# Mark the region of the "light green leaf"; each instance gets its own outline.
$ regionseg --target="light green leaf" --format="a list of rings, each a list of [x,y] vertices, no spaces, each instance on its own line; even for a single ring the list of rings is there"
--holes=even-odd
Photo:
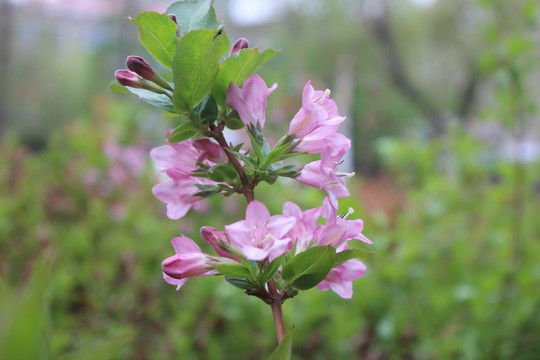
[[[119,84],[117,80],[113,80],[109,85],[111,91],[115,93],[130,93],[130,91],[125,87]]]
[[[130,87],[125,87],[128,91],[138,96],[142,100],[152,105],[160,108],[166,111],[170,112],[174,112],[174,108],[173,108],[171,99],[167,96],[163,94],[158,94],[145,89],[136,88]]]
[[[178,29],[180,37],[192,30],[205,29],[217,29],[222,27],[222,23],[217,20],[212,4],[213,4],[213,0],[205,0],[201,1],[197,0],[185,0],[176,2],[170,5],[166,12],[168,14],[173,14],[176,16],[178,24]]]
[[[281,342],[278,346],[273,352],[269,360],[290,360],[292,356],[292,335],[294,331],[294,326],[284,337]]]
[[[169,16],[155,12],[144,12],[137,15],[131,22],[137,26],[139,31],[139,38],[141,42],[153,57],[160,63],[168,68],[172,67],[173,60],[175,55],[178,39],[176,35],[177,27],[173,20]]]
[[[175,86],[173,93],[173,103],[177,113],[191,112],[194,106],[200,102],[208,93],[212,86],[219,70],[219,60],[221,56],[229,51],[229,41],[227,35],[221,30],[195,30],[188,33],[179,41],[176,54],[173,63],[173,77]]]
[[[265,49],[261,54],[257,48],[251,49],[243,49],[225,59],[220,65],[220,70],[213,88],[212,89],[212,94],[221,107],[226,107],[226,96],[227,90],[231,82],[235,83],[237,86],[241,87],[245,79],[251,75],[258,67],[278,53],[278,51],[273,49]]]
[[[295,256],[285,265],[282,271],[282,277],[286,282],[290,284],[295,288],[302,290],[306,290],[315,286],[323,280],[331,269],[336,252],[334,247],[328,246],[316,246],[305,251]]]
[[[237,278],[250,278],[251,274],[249,270],[245,267],[241,265],[216,265],[215,268],[218,271],[223,275],[230,277]]]

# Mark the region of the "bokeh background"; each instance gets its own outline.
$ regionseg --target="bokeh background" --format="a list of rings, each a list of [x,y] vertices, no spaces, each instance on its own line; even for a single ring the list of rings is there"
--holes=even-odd
[[[224,20],[230,38],[247,37],[253,46],[283,50],[258,72],[270,83],[279,82],[267,109],[267,128],[279,137],[301,104],[301,90],[308,79],[319,89],[330,88],[342,114],[349,116],[342,130],[354,141],[343,167],[358,174],[348,183],[353,196],[340,202],[341,209],[355,208],[354,216],[365,220],[365,234],[374,241],[366,275],[355,283],[353,300],[343,300],[333,293],[310,290],[283,305],[288,328],[295,324],[294,359],[540,359],[540,56],[539,3],[529,0],[215,0],[216,14]],[[195,239],[202,224],[220,228],[243,217],[244,199],[211,199],[199,214],[193,211],[179,222],[167,219],[164,206],[149,191],[160,179],[147,154],[152,147],[163,144],[166,130],[174,126],[161,112],[125,94],[112,94],[108,87],[116,68],[123,68],[127,54],[151,58],[137,40],[137,29],[124,17],[151,10],[164,12],[169,2],[133,0],[0,0],[0,359],[264,359],[276,344],[270,308],[216,277],[190,280],[179,292],[161,280],[160,262],[174,253],[169,240],[181,232]],[[258,189],[256,196],[278,214],[284,201],[293,200],[305,209],[321,205],[323,193],[289,182]]]

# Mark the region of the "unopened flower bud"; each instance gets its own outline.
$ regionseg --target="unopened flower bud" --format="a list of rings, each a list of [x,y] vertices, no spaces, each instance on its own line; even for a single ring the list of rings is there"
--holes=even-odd
[[[159,94],[164,94],[168,95],[164,89],[158,85],[153,82],[146,80],[133,71],[122,69],[115,71],[115,77],[120,84],[120,85],[129,87],[145,89]]]
[[[115,76],[116,80],[121,84],[119,85],[137,88],[143,88],[141,81],[142,80],[140,76],[135,73],[135,72],[123,69],[120,69],[115,71]]]
[[[200,229],[201,235],[205,241],[212,245],[214,249],[220,256],[228,258],[238,262],[241,262],[240,257],[243,257],[241,251],[232,244],[228,238],[227,234],[209,226],[205,226]]]
[[[154,71],[150,64],[140,57],[131,55],[127,58],[126,62],[128,69],[134,72],[146,80],[153,82],[158,85],[169,90],[172,90],[169,84]]]
[[[247,39],[243,38],[238,38],[240,39],[236,40],[232,47],[230,54],[231,55],[243,49],[249,48],[249,43]]]
[[[175,14],[167,14],[171,19],[172,21],[173,19],[174,23],[178,26],[177,18]],[[179,31],[178,29],[176,33],[177,37],[179,37],[180,33],[179,35]]]

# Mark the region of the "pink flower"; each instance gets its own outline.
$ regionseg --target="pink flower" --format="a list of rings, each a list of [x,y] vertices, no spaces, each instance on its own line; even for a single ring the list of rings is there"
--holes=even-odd
[[[321,213],[323,218],[326,219],[326,223],[319,234],[317,241],[317,246],[323,246],[328,245],[338,247],[352,239],[358,239],[366,243],[371,244],[372,242],[362,234],[363,228],[363,222],[361,219],[349,220],[346,219],[349,213],[343,217],[337,215],[337,210],[328,197],[324,199]]]
[[[319,91],[315,91],[309,80],[303,90],[302,103],[302,107],[294,117],[291,122],[289,129],[288,134],[295,134],[298,139],[304,137],[319,127],[337,125],[344,121],[346,117],[340,117],[335,102],[329,98],[329,92]]]
[[[259,261],[266,259],[272,260],[290,249],[292,239],[285,236],[293,227],[296,222],[295,217],[279,215],[271,216],[265,205],[257,201],[252,201],[248,206],[246,210],[246,219],[237,222],[227,226],[225,228],[233,245],[239,248],[248,259]]]
[[[331,162],[318,160],[307,164],[303,168],[300,173],[295,179],[304,184],[318,188],[327,192],[331,202],[336,209],[337,207],[337,198],[342,197],[348,197],[349,193],[346,187],[344,177],[352,176],[354,173],[351,174],[336,172],[336,164]]]
[[[353,290],[352,281],[356,280],[364,275],[367,267],[360,261],[355,259],[351,259],[330,270],[325,279],[315,287],[320,290],[325,291],[330,289],[343,298],[348,299],[352,298]],[[337,250],[340,252],[348,248],[346,243],[343,243]]]
[[[152,190],[153,193],[158,199],[167,204],[167,216],[171,219],[178,219],[184,216],[191,207],[198,208],[198,202],[204,198],[194,195],[200,191],[196,184],[209,184],[214,183],[209,180],[191,176],[191,173],[199,168],[198,162],[204,162],[208,167],[225,160],[225,154],[219,145],[208,139],[199,139],[195,140],[187,140],[177,143],[172,143],[155,148],[151,150],[150,155],[153,161],[173,180],[156,185]]]
[[[165,259],[162,263],[163,277],[166,282],[177,286],[177,290],[181,288],[187,280],[188,277],[200,277],[214,275],[219,275],[218,271],[214,269],[214,265],[220,261],[200,251],[202,250],[189,238],[185,236],[180,236],[172,239],[171,241],[176,253],[175,255]]]
[[[349,149],[351,146],[351,141],[345,136],[337,132],[337,125],[330,126],[324,126],[316,129],[301,139],[300,143],[295,147],[295,151],[304,152],[311,154],[321,153],[321,159],[325,162],[331,162],[338,163]]]
[[[151,150],[150,155],[152,159],[160,168],[163,171],[172,179],[176,179],[180,177],[184,177],[198,168],[196,161],[200,155],[199,151],[193,147],[193,143],[191,140],[187,140],[177,143],[172,143],[155,148]]]
[[[171,219],[176,220],[181,218],[188,212],[191,207],[198,208],[198,202],[204,198],[202,197],[194,195],[200,191],[196,184],[204,184],[203,180],[187,175],[183,177],[176,175],[175,180],[161,183],[153,187],[152,192],[156,198],[167,204],[167,216]]]
[[[267,88],[266,84],[262,78],[256,74],[253,74],[244,81],[242,88],[231,82],[227,91],[226,102],[229,107],[237,111],[242,121],[246,126],[249,124],[256,127],[258,122],[263,128],[265,120],[265,108],[267,104],[267,98],[277,87],[277,83],[274,83],[271,88]]]
[[[296,218],[296,224],[287,235],[293,239],[293,241],[297,241],[296,249],[296,253],[299,253],[308,249],[312,242],[315,240],[322,229],[321,225],[317,226],[317,222],[321,214],[321,208],[310,209],[303,212],[298,205],[292,202],[286,202],[283,206],[283,215],[290,216]]]

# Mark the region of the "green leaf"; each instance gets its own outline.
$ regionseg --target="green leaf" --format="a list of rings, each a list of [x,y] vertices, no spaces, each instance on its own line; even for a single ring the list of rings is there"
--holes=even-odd
[[[188,33],[179,41],[175,57],[173,63],[173,77],[174,81],[173,102],[174,108],[177,113],[191,112],[194,106],[200,102],[207,94],[213,85],[214,81],[219,70],[219,58],[229,51],[229,41],[227,35],[221,30],[195,30]]]
[[[283,155],[288,151],[290,150],[290,144],[286,144],[269,152],[266,156],[261,166],[261,169],[265,169],[272,164],[276,162],[281,160],[282,155]]]
[[[124,87],[130,92],[138,96],[142,100],[152,105],[169,112],[174,112],[174,109],[172,105],[171,99],[167,96],[163,94],[158,94],[145,89],[136,88],[130,87]]]
[[[117,80],[113,80],[109,85],[111,91],[115,93],[130,93],[130,91],[125,87],[119,84]]]
[[[333,262],[332,268],[333,268],[349,260],[354,259],[360,259],[365,258],[374,252],[363,249],[359,248],[354,248],[356,249],[350,249],[342,251],[336,254],[336,255]]]
[[[213,123],[216,119],[218,115],[218,108],[216,103],[214,99],[211,95],[207,95],[194,109],[194,114],[197,120],[201,123],[205,124],[209,124]]]
[[[219,182],[224,182],[231,183],[238,175],[235,169],[231,166],[222,164],[219,164],[214,166],[208,170],[208,178],[214,181]]]
[[[168,139],[170,142],[177,143],[188,139],[192,137],[197,134],[199,130],[195,124],[187,122],[182,124],[175,128],[171,134],[169,135]]]
[[[153,57],[159,62],[167,68],[171,68],[175,54],[178,40],[176,35],[177,27],[173,20],[168,15],[155,12],[144,12],[137,15],[131,22],[137,26],[139,31],[139,38],[141,42]]]
[[[284,267],[282,271],[282,278],[294,287],[301,290],[306,290],[315,286],[323,280],[331,269],[332,267],[336,252],[334,247],[328,246],[316,246],[298,254],[289,261]]]
[[[234,286],[241,289],[246,290],[250,288],[254,288],[254,286],[247,280],[243,278],[237,278],[225,276],[225,280]]]
[[[213,0],[205,0],[201,1],[197,0],[185,0],[176,2],[170,5],[166,11],[167,14],[172,14],[176,15],[178,25],[178,29],[180,37],[192,30],[205,29],[217,29],[223,26],[221,22],[217,20],[212,4],[213,4]]]
[[[250,278],[251,274],[249,270],[245,267],[239,264],[240,265],[216,265],[215,268],[218,271],[222,274],[229,277],[238,278]]]
[[[248,156],[244,154],[237,151],[229,151],[232,153],[236,156],[242,159],[246,164],[246,165],[250,166],[253,170],[256,169],[257,165],[258,165],[256,161]]]
[[[231,111],[231,113],[226,117],[225,122],[226,127],[232,130],[236,130],[241,129],[245,126],[239,117],[237,111]]]
[[[272,170],[271,173],[277,175],[277,176],[288,177],[293,178],[299,175],[301,170],[303,166],[299,165],[285,165],[287,166],[282,166]]]
[[[279,257],[273,260],[266,268],[261,276],[260,281],[261,284],[266,284],[275,274],[279,268],[286,254],[284,254]]]
[[[226,93],[231,82],[235,83],[237,86],[242,87],[244,80],[248,77],[260,66],[278,53],[278,51],[273,49],[265,49],[261,54],[257,48],[251,49],[243,49],[225,59],[220,65],[220,70],[216,79],[216,83],[212,89],[212,93],[221,107],[226,107]]]
[[[223,190],[221,186],[217,185],[205,184],[196,184],[197,188],[202,191],[197,192],[194,196],[200,196],[206,198],[219,194]]]
[[[284,337],[281,342],[278,346],[273,352],[269,359],[270,360],[290,360],[292,356],[292,335],[294,331],[294,326]]]

